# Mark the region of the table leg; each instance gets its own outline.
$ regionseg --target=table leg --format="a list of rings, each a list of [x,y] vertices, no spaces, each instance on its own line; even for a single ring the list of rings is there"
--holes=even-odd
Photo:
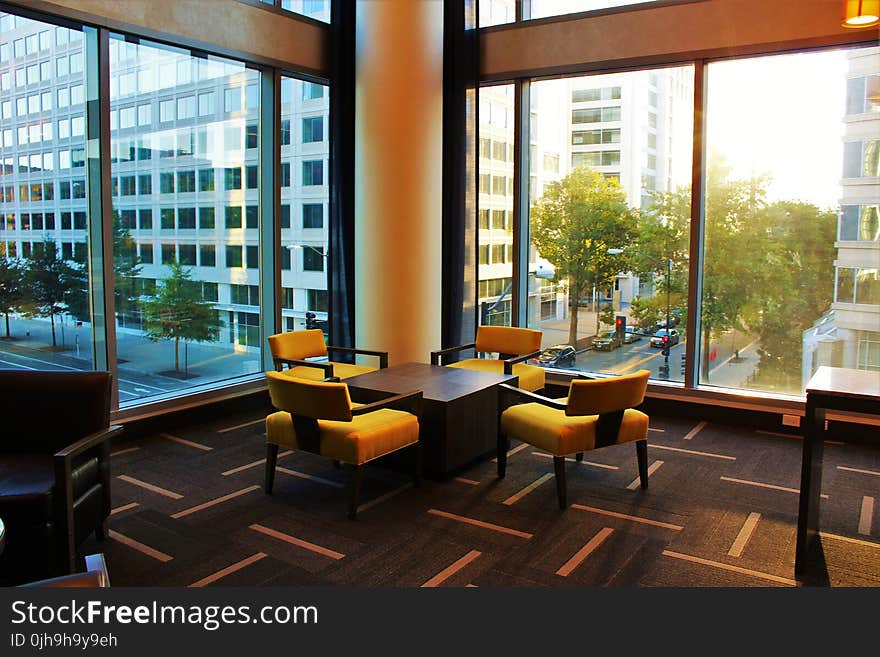
[[[808,394],[804,422],[804,434],[801,479],[796,546],[795,575],[803,574],[807,571],[808,558],[815,541],[819,541],[819,516],[824,444],[825,418],[825,409],[821,407]]]

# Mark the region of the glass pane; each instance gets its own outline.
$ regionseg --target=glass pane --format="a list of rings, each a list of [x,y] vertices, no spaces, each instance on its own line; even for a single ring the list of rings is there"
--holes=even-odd
[[[864,114],[865,104],[853,100],[864,96],[864,84],[851,82],[879,69],[875,49],[853,49],[713,63],[709,65],[707,131],[708,169],[702,322],[700,382],[721,386],[802,395],[804,384],[819,365],[858,367],[859,341],[878,338],[876,268],[880,251],[872,236],[878,188],[871,169],[876,141],[865,137],[878,134],[880,115]],[[837,271],[835,291],[835,260],[842,266]]]
[[[330,23],[331,0],[281,0],[281,8],[295,12],[323,22]]]
[[[89,299],[91,281],[87,255],[89,221],[86,198],[84,77],[82,63],[84,38],[80,32],[0,12],[0,42],[34,44],[34,48],[17,48],[0,62],[0,77],[11,81],[14,73],[28,71],[16,93],[4,88],[0,151],[0,309],[3,315],[0,330],[0,367],[19,369],[89,370],[94,368]],[[80,62],[74,71],[49,65],[57,59]],[[64,106],[55,106],[51,99],[63,90]],[[58,39],[48,39],[49,30],[58,34]],[[66,126],[67,131],[55,130],[55,126]]]
[[[258,149],[244,150],[246,128],[258,120],[258,108],[246,102],[247,88],[258,84],[260,75],[239,62],[212,57],[195,57],[182,49],[126,42],[122,36],[113,35],[110,44],[111,109],[134,116],[135,107],[159,107],[158,111],[142,112],[141,120],[121,122],[111,133],[113,191],[115,292],[120,405],[183,392],[260,371],[259,295],[235,297],[234,288],[259,289],[259,270],[246,253],[258,246],[258,231],[242,223],[243,208],[258,205],[258,190],[242,188],[242,170],[257,163]]]
[[[284,331],[318,328],[328,332],[328,310],[327,281],[329,188],[328,181],[329,143],[325,129],[329,115],[329,89],[324,86],[287,77],[281,77],[281,113],[283,138],[281,147],[282,261],[282,285],[285,301],[282,311],[282,326]]]
[[[646,3],[655,0],[531,0],[531,14],[530,18],[535,19],[550,16],[554,16],[572,13],[596,10],[614,7]]]
[[[485,27],[508,23],[513,23],[516,19],[516,0],[481,0],[478,4],[478,27]]]
[[[682,67],[606,75],[586,76],[531,83],[530,199],[529,326],[542,329],[547,358],[535,361],[546,366],[618,374],[649,368],[653,377],[681,382],[685,339],[692,129],[693,67]],[[570,345],[576,352],[561,360],[554,353],[572,354]],[[584,126],[583,116],[595,117]]]
[[[478,324],[511,326],[512,294],[513,216],[513,195],[514,89],[513,84],[479,88],[478,211],[477,215],[478,293]]]

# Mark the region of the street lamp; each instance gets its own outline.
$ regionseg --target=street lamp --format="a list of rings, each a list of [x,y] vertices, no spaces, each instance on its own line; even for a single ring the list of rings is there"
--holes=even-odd
[[[288,245],[287,249],[294,250],[300,250],[306,248],[311,249],[320,255],[325,259],[327,259],[328,255],[324,246],[319,247],[309,244],[298,243],[295,243]]]
[[[662,366],[661,374],[668,378],[669,374],[670,325],[671,319],[670,296],[671,259],[667,258],[666,261],[666,313],[665,328],[666,334],[664,338],[665,344],[663,348],[664,362]],[[662,264],[661,260],[640,251],[635,251],[642,256],[658,264]],[[617,255],[624,252],[624,248],[608,248],[607,253],[613,255]]]

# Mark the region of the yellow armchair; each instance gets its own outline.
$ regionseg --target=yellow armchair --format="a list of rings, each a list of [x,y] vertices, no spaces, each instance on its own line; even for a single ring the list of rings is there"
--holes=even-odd
[[[572,380],[568,398],[555,400],[504,385],[505,393],[520,402],[502,411],[497,451],[498,477],[503,478],[506,473],[508,439],[517,439],[550,453],[553,457],[560,509],[566,509],[565,456],[575,454],[577,461],[582,461],[584,451],[635,441],[641,488],[647,488],[647,439],[649,416],[633,408],[642,403],[646,391],[649,371],[641,370],[632,374],[595,380],[583,379]]]
[[[377,351],[326,345],[323,333],[319,328],[281,333],[269,336],[268,340],[276,370],[284,372],[288,376],[319,381],[331,377],[342,379],[374,371],[375,367],[330,361],[328,353],[364,354],[377,357],[379,361],[379,368],[388,367],[388,353],[384,351]],[[323,357],[329,360],[320,362],[305,359]],[[283,369],[286,364],[288,369]]]
[[[349,517],[355,520],[359,501],[363,465],[371,461],[406,447],[413,448],[413,476],[415,485],[419,485],[421,470],[421,450],[419,438],[422,392],[416,391],[394,396],[366,405],[352,404],[346,383],[294,378],[278,372],[266,372],[272,405],[279,410],[266,418],[267,452],[265,479],[266,494],[272,493],[279,446],[311,452],[345,463],[351,471]]]
[[[538,355],[541,347],[542,332],[534,329],[500,326],[480,326],[477,330],[475,342],[431,352],[431,364],[442,365],[443,356],[472,348],[477,356],[481,353],[498,353],[498,359],[489,359],[476,357],[449,364],[446,366],[507,374],[513,374],[519,376],[519,388],[532,392],[542,389],[545,383],[545,373],[543,368],[522,362]]]

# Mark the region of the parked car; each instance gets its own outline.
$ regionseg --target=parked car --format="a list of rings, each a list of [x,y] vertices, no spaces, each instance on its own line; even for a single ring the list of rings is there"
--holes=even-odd
[[[680,338],[678,331],[674,328],[668,330],[664,328],[658,330],[650,339],[650,346],[661,348],[667,344],[671,347],[678,343]]]
[[[627,326],[625,330],[624,341],[625,345],[626,344],[634,343],[642,339],[642,335],[636,327]]]
[[[531,363],[544,367],[573,367],[575,364],[576,353],[574,347],[568,344],[559,344],[544,349],[537,357],[530,360]]]
[[[593,342],[593,347],[598,350],[609,351],[620,347],[623,343],[616,330],[612,329],[601,333]]]

